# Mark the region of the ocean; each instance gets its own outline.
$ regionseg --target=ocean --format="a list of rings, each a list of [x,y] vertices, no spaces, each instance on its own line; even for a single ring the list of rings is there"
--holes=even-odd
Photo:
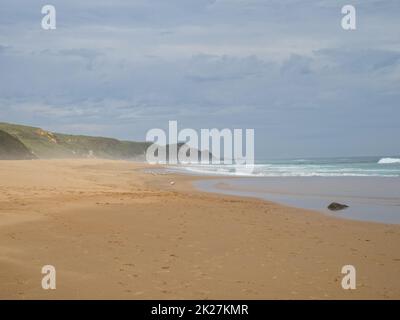
[[[203,174],[237,176],[278,177],[306,177],[317,176],[324,177],[365,176],[400,177],[400,156],[398,157],[354,157],[295,159],[267,160],[257,160],[252,169],[239,165],[193,164],[176,167],[176,169],[194,173]]]
[[[314,210],[336,217],[358,220],[395,224],[400,224],[400,157],[343,157],[339,158],[290,159],[257,161],[252,170],[243,166],[227,165],[207,165],[193,164],[170,167],[168,170],[198,175],[217,176],[217,179],[208,179],[196,181],[194,186],[203,191],[234,195],[260,198],[290,206]],[[337,202],[349,205],[347,209],[335,212],[329,211],[326,207],[332,202]]]

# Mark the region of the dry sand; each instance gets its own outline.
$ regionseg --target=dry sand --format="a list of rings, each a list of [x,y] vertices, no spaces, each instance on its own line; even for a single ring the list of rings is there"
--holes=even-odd
[[[101,298],[124,299],[307,299],[400,298],[400,226],[360,222],[331,218],[318,213],[283,206],[259,200],[209,194],[196,191],[191,187],[192,176],[150,174],[142,171],[147,165],[118,161],[85,160],[0,161],[0,299],[96,299]],[[341,286],[341,267],[349,263],[357,268],[357,290],[343,290]],[[55,265],[57,272],[57,290],[43,290],[41,286],[41,267],[48,264]]]

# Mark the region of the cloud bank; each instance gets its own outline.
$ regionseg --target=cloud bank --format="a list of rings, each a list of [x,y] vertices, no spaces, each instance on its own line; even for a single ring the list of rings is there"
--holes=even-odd
[[[124,1],[52,1],[57,10],[57,30],[49,31],[40,29],[42,1],[18,1],[4,0],[0,5],[0,120],[31,124],[58,131],[111,136],[119,138],[143,140],[148,129],[157,127],[166,128],[169,120],[177,120],[181,128],[254,128],[256,132],[256,154],[260,157],[273,157],[400,154],[400,43],[400,2],[392,0],[334,1],[323,0],[303,1],[220,0]],[[341,7],[350,2],[357,8],[357,31],[344,31],[341,27]]]

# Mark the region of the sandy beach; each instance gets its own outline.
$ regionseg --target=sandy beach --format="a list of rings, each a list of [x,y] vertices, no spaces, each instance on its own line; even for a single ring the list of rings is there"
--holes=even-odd
[[[146,172],[148,165],[122,161],[90,160],[30,160],[24,161],[1,161],[0,166],[0,299],[339,299],[400,299],[400,226],[332,218],[316,212],[287,207],[266,201],[248,198],[211,194],[193,189],[192,180],[201,178],[175,174],[158,174]],[[341,267],[350,264],[357,268],[357,290],[343,290],[341,286]],[[43,290],[41,268],[45,265],[54,265],[57,271],[57,290]]]

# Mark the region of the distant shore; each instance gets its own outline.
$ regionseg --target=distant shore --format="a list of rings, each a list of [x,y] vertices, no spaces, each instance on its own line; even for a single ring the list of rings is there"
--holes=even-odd
[[[11,299],[220,299],[400,299],[400,226],[338,219],[307,210],[293,208],[257,199],[207,193],[195,190],[192,186],[192,181],[202,178],[169,173],[160,175],[146,164],[92,159],[88,160],[57,160],[1,161],[0,170],[0,299]],[[341,286],[341,267],[349,263],[357,268],[357,290],[343,290]],[[55,266],[57,271],[57,290],[43,290],[41,286],[41,267],[49,264]]]

